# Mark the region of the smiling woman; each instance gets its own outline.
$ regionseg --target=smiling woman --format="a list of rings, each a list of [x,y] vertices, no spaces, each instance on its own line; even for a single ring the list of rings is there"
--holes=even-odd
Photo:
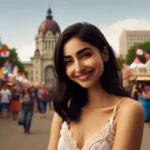
[[[98,49],[94,46],[88,43],[82,41],[77,38],[71,38],[64,46],[64,61],[66,68],[66,73],[69,78],[76,83],[85,88],[90,88],[91,86],[95,86],[95,83],[99,85],[99,82],[97,82],[102,74],[104,69],[102,59]],[[69,50],[72,49],[71,51]],[[66,58],[67,56],[67,60]]]
[[[129,98],[127,93],[122,85],[122,78],[121,65],[114,51],[98,28],[91,24],[85,23],[76,23],[65,29],[58,39],[55,49],[54,63],[57,82],[54,101],[54,106],[55,112],[51,128],[50,142],[49,143],[48,150],[102,150],[140,150],[144,122],[143,115],[143,108],[139,103]]]

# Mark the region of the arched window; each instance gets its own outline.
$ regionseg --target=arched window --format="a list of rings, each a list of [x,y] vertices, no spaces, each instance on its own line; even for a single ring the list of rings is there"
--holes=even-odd
[[[54,71],[53,70],[53,66],[50,65],[46,67],[45,70],[45,84],[49,85],[54,83],[53,82],[55,81]]]

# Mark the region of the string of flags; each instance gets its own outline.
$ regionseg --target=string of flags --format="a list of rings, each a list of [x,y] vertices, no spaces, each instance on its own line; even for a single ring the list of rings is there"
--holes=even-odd
[[[4,79],[5,81],[9,81],[9,77],[15,77],[17,81],[18,79],[20,82],[26,79],[25,75],[23,73],[19,73],[18,70],[19,70],[18,66],[15,65],[15,66],[10,63],[9,61],[9,57],[11,57],[10,54],[9,49],[7,45],[2,45],[1,40],[0,41],[0,59],[2,58],[6,58],[6,60],[5,60],[3,65],[2,66],[1,68],[0,66],[0,79]]]

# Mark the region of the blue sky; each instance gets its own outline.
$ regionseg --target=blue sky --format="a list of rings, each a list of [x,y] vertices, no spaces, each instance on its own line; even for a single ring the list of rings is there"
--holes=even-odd
[[[57,22],[62,30],[67,26],[73,23],[81,21],[86,21],[94,24],[98,26],[106,36],[111,44],[118,52],[118,41],[120,33],[123,29],[129,29],[150,30],[150,1],[148,0],[138,1],[140,0],[104,0],[106,1],[100,0],[0,0],[0,35],[2,42],[8,44],[9,47],[14,47],[18,50],[20,58],[23,60],[29,60],[29,56],[32,56],[34,49],[35,49],[34,44],[34,40],[40,25],[45,19],[47,10],[49,6],[49,2],[52,10],[53,19]],[[27,57],[21,57],[24,53]]]

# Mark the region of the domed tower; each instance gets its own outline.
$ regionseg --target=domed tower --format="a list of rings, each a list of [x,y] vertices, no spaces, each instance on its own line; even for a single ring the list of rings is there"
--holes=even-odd
[[[49,8],[47,12],[47,14],[46,18],[41,24],[38,30],[38,34],[36,38],[36,46],[40,51],[41,55],[42,55],[50,51],[53,51],[55,47],[56,42],[60,34],[60,29],[57,23],[54,21],[51,13],[52,13],[51,9]]]
[[[56,42],[58,39],[61,31],[60,30],[59,26],[56,21],[53,20],[52,13],[51,9],[49,8],[47,12],[47,14],[46,18],[40,25],[38,31],[38,33],[35,39],[36,43],[36,48],[33,58],[32,56],[33,66],[33,81],[36,82],[48,84],[52,84],[51,83],[54,77],[52,73],[53,67],[53,56],[56,43]]]

